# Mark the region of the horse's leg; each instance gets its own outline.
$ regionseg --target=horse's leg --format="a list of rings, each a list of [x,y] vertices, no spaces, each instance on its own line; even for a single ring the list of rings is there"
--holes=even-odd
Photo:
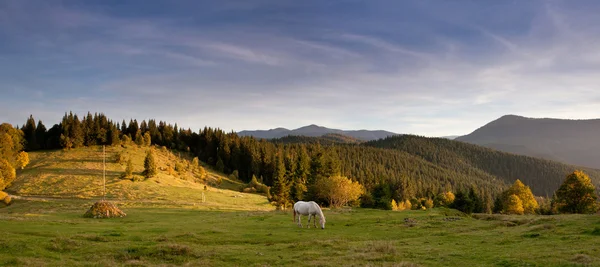
[[[297,224],[300,228],[302,228],[301,217],[303,215],[299,214],[298,213]]]
[[[316,223],[316,216],[318,215],[314,215],[313,221],[314,225],[314,228],[317,228]]]
[[[308,214],[308,219],[307,228],[310,228],[310,223],[312,215],[310,214]]]

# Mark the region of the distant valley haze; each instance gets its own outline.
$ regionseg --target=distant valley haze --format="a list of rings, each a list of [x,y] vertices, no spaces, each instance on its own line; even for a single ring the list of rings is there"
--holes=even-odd
[[[70,111],[79,114],[101,112],[117,121],[134,119],[176,122],[179,127],[196,131],[206,126],[232,131],[284,128],[295,129],[313,124],[333,129],[356,130],[382,130],[395,133],[442,137],[468,134],[489,122],[510,113],[533,118],[592,119],[600,117],[600,48],[599,1],[428,1],[281,1],[267,0],[245,1],[130,1],[119,3],[97,0],[78,2],[53,0],[43,1],[6,0],[0,3],[0,121],[22,126],[31,113],[49,126],[57,122],[56,118]]]

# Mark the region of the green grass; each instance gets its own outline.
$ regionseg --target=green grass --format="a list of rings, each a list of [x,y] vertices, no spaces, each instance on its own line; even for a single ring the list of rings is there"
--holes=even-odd
[[[208,209],[218,209],[273,210],[264,195],[241,193],[243,186],[241,182],[227,177],[206,167],[207,175],[203,180],[194,176],[192,172],[179,173],[169,172],[170,168],[174,167],[176,162],[188,162],[192,160],[183,153],[174,153],[168,150],[154,147],[159,172],[157,176],[140,182],[135,182],[121,177],[125,170],[125,163],[118,163],[116,159],[119,152],[127,159],[131,158],[134,166],[134,175],[141,177],[145,155],[149,148],[132,145],[126,148],[118,147],[106,147],[106,197],[111,200],[129,205],[151,207],[193,207],[198,206]],[[30,153],[31,162],[24,170],[20,170],[17,178],[7,190],[12,194],[25,197],[98,199],[102,196],[103,168],[101,147],[88,147],[69,150],[34,152]],[[204,193],[206,202],[202,202],[202,193]]]
[[[207,179],[199,180],[189,173],[177,174],[168,171],[175,161],[190,160],[163,149],[156,149],[158,165],[161,170],[158,176],[141,182],[120,179],[125,166],[115,162],[114,157],[120,152],[133,159],[137,175],[141,174],[145,149],[133,146],[129,148],[109,148],[107,166],[107,197],[127,214],[125,218],[105,219],[88,219],[81,217],[101,195],[101,148],[93,148],[31,153],[31,163],[25,170],[19,171],[17,179],[7,192],[19,195],[9,207],[0,207],[0,266],[284,266],[600,266],[600,215],[521,216],[481,215],[466,217],[454,210],[442,209],[400,212],[364,209],[325,210],[327,221],[326,229],[299,229],[292,221],[292,213],[276,211],[262,195],[240,193],[241,183],[209,169]],[[202,192],[206,197],[206,203],[201,200]]]
[[[26,201],[17,199],[12,206],[0,209],[0,221],[2,232],[0,236],[0,265],[43,266],[132,266],[164,265],[253,266],[340,266],[344,265],[411,266],[600,266],[600,241],[596,230],[600,228],[600,217],[593,215],[521,216],[482,215],[477,218],[463,217],[453,210],[441,209],[399,212],[363,209],[347,210],[325,210],[327,221],[326,229],[299,229],[292,221],[291,212],[265,211],[209,211],[198,207],[178,208],[164,208],[120,207],[129,215],[125,218],[111,219],[86,219],[81,216],[92,202],[86,200]]]

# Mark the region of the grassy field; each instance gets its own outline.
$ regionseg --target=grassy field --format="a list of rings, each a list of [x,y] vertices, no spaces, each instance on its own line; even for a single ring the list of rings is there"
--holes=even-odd
[[[138,147],[134,145],[126,148],[118,147],[106,147],[106,184],[107,198],[114,201],[127,203],[127,205],[142,205],[148,207],[176,207],[199,206],[205,209],[266,210],[274,210],[263,195],[241,193],[244,184],[240,182],[213,171],[206,167],[207,175],[204,179],[199,179],[190,172],[178,173],[171,171],[177,161],[184,165],[189,163],[190,159],[181,154],[154,147],[159,172],[157,176],[140,182],[134,182],[120,177],[125,172],[125,163],[119,163],[116,159],[118,154],[123,154],[126,160],[131,158],[134,166],[134,175],[140,177],[143,170],[143,161],[148,147]],[[70,199],[74,198],[89,199],[99,199],[102,195],[103,154],[101,146],[91,148],[79,148],[66,151],[61,150],[30,153],[31,162],[25,169],[18,172],[18,177],[7,190],[10,194],[27,197],[56,198]],[[202,203],[202,194],[204,194],[206,202]]]
[[[0,223],[2,231],[0,238],[0,265],[21,266],[132,266],[166,265],[213,266],[458,266],[600,266],[600,218],[594,215],[534,216],[501,216],[481,215],[476,218],[464,217],[452,210],[442,209],[397,212],[365,209],[345,210],[325,210],[327,221],[326,229],[299,229],[292,221],[292,213],[277,211],[216,211],[204,210],[199,207],[177,208],[146,208],[135,205],[120,205],[129,216],[116,219],[86,219],[81,216],[93,201],[86,200],[25,201],[17,199],[12,206],[0,209]]]
[[[107,219],[88,219],[81,217],[101,195],[102,160],[100,148],[31,153],[31,163],[25,170],[19,171],[17,180],[7,191],[17,196],[10,207],[0,207],[0,266],[304,266],[600,266],[600,215],[519,216],[481,215],[469,217],[450,209],[399,212],[367,209],[324,210],[327,220],[326,229],[300,229],[292,221],[292,212],[275,211],[263,195],[239,193],[244,184],[208,169],[208,177],[200,180],[189,173],[174,173],[168,168],[189,159],[163,149],[154,148],[161,170],[158,176],[141,182],[134,182],[119,178],[126,166],[115,161],[115,156],[122,153],[134,162],[137,175],[141,173],[144,154],[147,148],[133,147],[126,148],[109,148],[107,166],[107,197],[127,214],[125,218]],[[202,192],[207,199],[203,203]]]

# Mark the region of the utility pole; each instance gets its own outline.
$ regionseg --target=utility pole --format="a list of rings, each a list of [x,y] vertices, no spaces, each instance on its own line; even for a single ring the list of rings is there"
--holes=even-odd
[[[105,145],[103,145],[103,196],[102,200],[105,200],[106,189],[105,182]]]

